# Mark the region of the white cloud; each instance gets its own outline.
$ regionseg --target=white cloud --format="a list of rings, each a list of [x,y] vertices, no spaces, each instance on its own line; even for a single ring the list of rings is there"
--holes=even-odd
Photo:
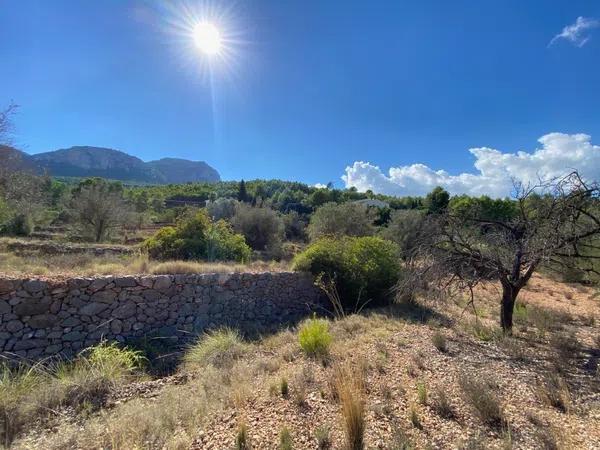
[[[318,189],[326,189],[328,186],[325,184],[319,183],[317,183],[312,186]]]
[[[422,163],[390,168],[386,176],[379,167],[367,162],[358,161],[346,168],[345,174],[342,178],[347,187],[355,186],[359,191],[373,190],[374,192],[395,195],[424,195],[438,185],[443,187],[453,194],[488,195],[495,197],[504,197],[510,195],[514,179],[527,183],[535,183],[540,177],[545,179],[564,175],[576,168],[585,179],[596,180],[600,178],[600,146],[591,144],[591,136],[584,134],[575,134],[551,133],[543,136],[538,140],[542,146],[531,153],[524,152],[506,153],[487,147],[473,148],[469,150],[475,157],[474,166],[478,173],[464,173],[452,175],[443,170],[434,170]]]
[[[549,46],[550,46],[559,39],[564,39],[579,47],[581,47],[589,41],[590,37],[588,31],[599,26],[600,26],[600,21],[593,18],[585,18],[580,16],[576,20],[576,22],[563,28],[562,32],[558,34],[550,41]]]

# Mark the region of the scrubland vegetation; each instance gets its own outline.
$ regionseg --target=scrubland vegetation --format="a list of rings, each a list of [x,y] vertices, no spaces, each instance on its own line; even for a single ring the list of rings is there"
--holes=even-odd
[[[312,318],[273,335],[249,339],[230,329],[211,331],[183,350],[163,349],[163,353],[177,352],[177,359],[168,374],[154,375],[153,367],[161,359],[141,357],[148,344],[121,350],[106,344],[85,351],[79,359],[49,368],[41,364],[3,372],[2,405],[12,422],[3,422],[3,439],[14,448],[304,448],[594,448],[599,438],[597,394],[600,381],[597,365],[597,321],[591,326],[588,317],[598,317],[599,307],[594,288],[563,284],[536,276],[523,293],[524,307],[512,336],[503,336],[494,317],[499,313],[495,285],[488,282],[477,288],[477,314],[465,307],[467,295],[443,302],[423,300],[367,310],[338,319]],[[482,336],[472,325],[475,321],[492,336]],[[441,335],[445,344],[440,352]]]

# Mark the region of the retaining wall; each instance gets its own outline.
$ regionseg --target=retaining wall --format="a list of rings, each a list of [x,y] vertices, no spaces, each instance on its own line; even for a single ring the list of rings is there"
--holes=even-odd
[[[222,326],[231,326],[245,333],[269,331],[298,321],[320,307],[322,297],[309,275],[294,272],[245,273],[77,278],[61,281],[46,281],[34,279],[0,279],[0,354],[4,356],[37,359],[56,354],[71,356],[81,349],[104,340],[124,342],[147,335],[185,339],[205,330]]]

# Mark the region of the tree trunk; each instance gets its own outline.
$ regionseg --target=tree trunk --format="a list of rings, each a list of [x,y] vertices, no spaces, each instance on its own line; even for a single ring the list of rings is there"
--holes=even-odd
[[[502,299],[500,317],[500,324],[504,333],[508,334],[512,334],[513,322],[513,312],[515,303],[519,290],[519,289],[515,287],[508,283],[502,283]]]

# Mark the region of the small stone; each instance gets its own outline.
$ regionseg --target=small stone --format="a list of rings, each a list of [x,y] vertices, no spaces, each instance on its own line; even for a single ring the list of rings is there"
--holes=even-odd
[[[115,278],[114,282],[116,286],[121,287],[133,287],[137,286],[137,283],[134,277],[121,277],[119,278]]]
[[[104,303],[92,302],[85,305],[79,310],[80,314],[90,316],[95,315],[103,311],[109,307],[106,303]]]
[[[99,291],[92,295],[91,298],[92,301],[97,302],[107,303],[111,303],[116,299],[117,295],[114,291],[106,290],[108,291]]]
[[[42,291],[47,288],[47,283],[43,282],[39,280],[30,280],[23,283],[23,288],[27,291],[31,293],[34,293]]]
[[[18,320],[12,320],[6,324],[6,330],[12,333],[21,330],[24,326],[22,322]]]
[[[164,276],[157,276],[154,283],[154,289],[159,291],[168,289],[171,285],[172,284],[170,276],[166,275],[162,275]]]
[[[31,317],[27,322],[28,325],[33,328],[48,328],[53,326],[57,322],[57,317],[53,315],[49,314],[43,314],[37,315]]]
[[[84,337],[83,333],[82,333],[78,331],[72,331],[68,333],[64,335],[63,335],[62,339],[65,341],[71,341],[71,342],[75,341],[79,341]]]
[[[136,313],[137,307],[135,303],[131,302],[128,302],[116,308],[112,313],[112,317],[113,316],[120,319],[124,319],[128,318],[132,316]]]
[[[28,316],[41,314],[45,313],[49,311],[50,303],[50,299],[45,298],[40,300],[32,300],[34,299],[24,301],[14,306],[13,311],[19,316]]]

